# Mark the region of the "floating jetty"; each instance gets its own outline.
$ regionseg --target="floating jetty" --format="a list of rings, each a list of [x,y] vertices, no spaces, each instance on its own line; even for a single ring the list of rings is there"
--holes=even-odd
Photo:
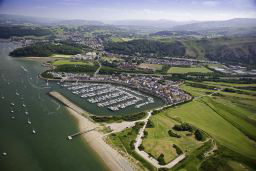
[[[136,91],[130,89],[126,87],[118,86],[117,86],[107,83],[65,83],[61,85],[61,86],[68,89],[69,90],[73,92],[71,93],[78,95],[82,98],[85,98],[88,102],[92,103],[96,103],[98,107],[106,107],[110,110],[112,111],[116,111],[122,109],[123,109],[129,106],[135,105],[135,108],[139,108],[146,105],[154,102],[153,98]]]

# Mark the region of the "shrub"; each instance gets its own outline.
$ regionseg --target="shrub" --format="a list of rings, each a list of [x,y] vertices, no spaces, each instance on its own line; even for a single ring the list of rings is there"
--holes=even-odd
[[[165,165],[166,163],[164,159],[164,154],[161,153],[159,157],[157,158],[157,162],[158,161],[160,165]]]
[[[135,149],[134,142],[135,144],[135,140],[133,140],[130,142],[130,146],[131,150],[134,150]]]
[[[181,149],[175,144],[173,144],[173,148],[177,149],[176,150],[176,153],[179,155],[183,153]]]
[[[143,151],[145,149],[143,145],[142,144],[137,148],[141,151]]]
[[[146,128],[154,128],[154,126],[153,122],[149,119],[147,123]]]
[[[146,138],[148,136],[148,132],[146,131],[144,131],[144,137],[142,138]]]

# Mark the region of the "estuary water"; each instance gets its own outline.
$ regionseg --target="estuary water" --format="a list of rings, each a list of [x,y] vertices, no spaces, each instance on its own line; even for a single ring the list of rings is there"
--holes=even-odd
[[[3,171],[88,171],[102,171],[107,170],[99,159],[95,155],[90,148],[85,145],[79,137],[74,138],[71,142],[67,140],[67,136],[78,131],[76,121],[69,114],[62,105],[60,105],[46,94],[52,89],[47,87],[45,82],[37,78],[38,73],[42,72],[44,69],[39,63],[32,61],[11,58],[7,55],[16,46],[7,42],[1,42],[0,45],[0,170]]]

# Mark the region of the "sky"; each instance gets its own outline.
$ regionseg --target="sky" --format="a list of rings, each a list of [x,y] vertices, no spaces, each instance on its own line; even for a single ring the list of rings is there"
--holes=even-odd
[[[189,21],[194,20],[198,21],[221,20],[225,20],[235,18],[256,18],[256,0],[0,0],[0,13],[9,14],[15,14],[28,16],[52,18],[67,19],[75,19],[98,20],[104,21],[109,20],[160,20]]]

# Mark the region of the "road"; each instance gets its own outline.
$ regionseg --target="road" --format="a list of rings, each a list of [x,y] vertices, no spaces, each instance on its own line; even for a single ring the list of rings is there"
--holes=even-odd
[[[102,66],[100,62],[97,60],[98,64],[99,64],[99,68],[95,71],[94,76],[95,78],[96,76],[100,70]]]
[[[185,154],[183,154],[179,156],[169,163],[165,165],[160,165],[156,159],[152,157],[150,157],[145,151],[141,151],[137,148],[141,145],[142,141],[142,137],[144,136],[144,131],[148,122],[148,121],[152,114],[152,112],[151,110],[148,114],[147,118],[144,119],[144,125],[140,130],[135,142],[134,147],[135,145],[135,151],[142,157],[147,161],[157,168],[166,168],[170,169],[171,168],[181,161],[186,157]]]

